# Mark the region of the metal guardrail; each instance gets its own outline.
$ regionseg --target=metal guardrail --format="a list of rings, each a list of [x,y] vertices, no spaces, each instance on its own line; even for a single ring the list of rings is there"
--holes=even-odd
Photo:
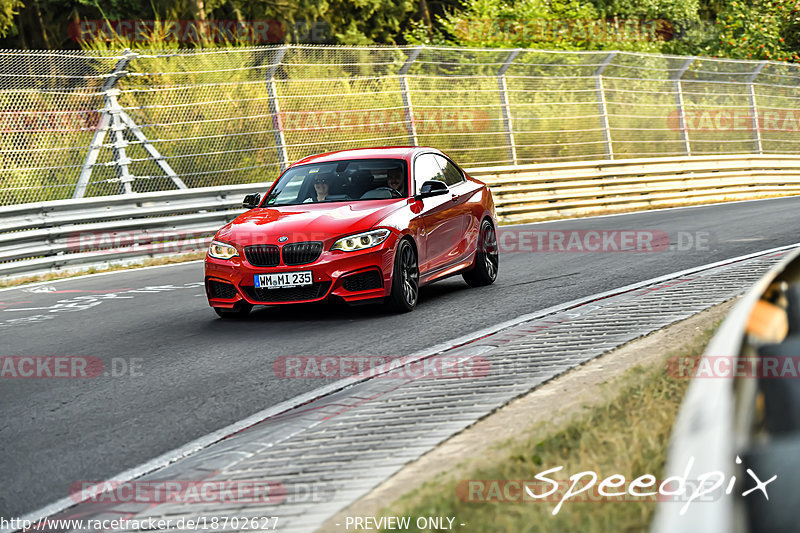
[[[0,277],[21,277],[62,270],[77,270],[121,262],[133,262],[152,257],[190,253],[204,250],[215,232],[242,212],[242,196],[248,192],[267,189],[269,182],[233,186],[201,188],[74,200],[64,200],[0,207]]]
[[[795,250],[771,269],[736,305],[718,329],[695,368],[698,373],[690,385],[682,405],[673,431],[664,478],[676,476],[698,481],[701,473],[720,472],[725,481],[712,492],[712,477],[704,490],[710,490],[706,496],[686,506],[687,497],[661,503],[652,527],[652,533],[692,532],[715,533],[788,533],[797,531],[796,505],[800,498],[800,485],[796,482],[800,472],[800,382],[797,378],[798,348],[800,341],[800,250]],[[764,486],[769,499],[759,490],[745,494],[757,484],[753,474],[763,483],[776,474],[776,479]],[[769,375],[764,357],[776,357],[775,375]],[[787,372],[786,362],[794,365],[794,371]],[[716,361],[725,358],[731,364],[721,365]],[[703,368],[713,370],[707,376]]]
[[[55,271],[104,266],[111,262],[134,262],[145,258],[202,251],[217,229],[242,212],[241,201],[245,193],[266,190],[268,183],[247,184],[56,201],[0,207],[0,277],[19,277]],[[578,162],[472,169],[469,174],[490,184],[501,221],[509,223],[559,216],[574,216],[627,210],[784,195],[800,194],[800,156],[737,155],[723,156]]]
[[[499,217],[506,222],[522,222],[558,216],[577,216],[615,212],[631,209],[655,208],[773,196],[800,194],[800,156],[741,155],[591,161],[483,168],[470,170],[470,175],[491,185]]]

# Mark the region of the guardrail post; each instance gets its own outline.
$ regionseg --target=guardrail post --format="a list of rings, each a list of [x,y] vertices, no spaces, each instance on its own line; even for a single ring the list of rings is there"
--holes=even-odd
[[[405,76],[410,68],[421,52],[422,47],[417,47],[412,50],[407,59],[399,71],[399,80],[405,115],[405,120],[409,142],[413,146],[418,146],[418,141],[417,134],[413,114],[413,109],[408,84]]]
[[[763,147],[756,98],[754,87],[755,80],[766,65],[768,61],[761,61],[747,80],[752,124],[753,132],[754,130],[754,140],[758,154],[763,154]]]
[[[605,93],[602,75],[605,70],[614,58],[617,52],[611,52],[605,59],[596,70],[594,75],[595,79],[598,102],[602,125],[606,155],[607,159],[614,159],[613,149]]]
[[[521,50],[517,49],[510,53],[506,60],[499,70],[497,76],[498,88],[500,96],[501,108],[502,116],[507,140],[508,156],[513,165],[517,165],[518,163],[515,142],[511,117],[505,73],[519,54]]]
[[[274,76],[284,57],[291,45],[285,45],[277,50],[271,65],[266,71],[265,76],[267,80],[268,98],[270,111],[272,118],[272,124],[278,159],[281,173],[285,170],[288,164],[288,156],[284,131],[280,115],[280,110],[277,91],[277,85]]]
[[[682,89],[682,78],[695,59],[695,57],[687,58],[673,77],[675,84],[677,110],[682,142],[686,156],[691,156],[691,148],[687,125],[686,126],[684,99]]]

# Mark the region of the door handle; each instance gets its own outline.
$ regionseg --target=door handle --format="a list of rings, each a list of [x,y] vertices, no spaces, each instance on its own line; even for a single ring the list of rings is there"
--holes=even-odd
[[[457,202],[459,198],[459,196],[455,194],[452,194],[451,200],[454,202]]]

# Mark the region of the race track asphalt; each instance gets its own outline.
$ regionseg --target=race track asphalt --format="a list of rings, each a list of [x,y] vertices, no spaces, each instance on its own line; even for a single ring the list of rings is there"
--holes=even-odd
[[[684,269],[800,241],[800,197],[513,226],[529,239],[532,231],[611,230],[659,230],[687,248],[656,252],[502,252],[499,278],[493,286],[472,290],[457,276],[422,289],[418,308],[410,314],[393,315],[376,306],[319,305],[256,309],[245,322],[219,320],[207,304],[202,286],[203,264],[196,263],[78,278],[38,287],[0,291],[0,356],[77,356],[98,358],[109,375],[82,379],[28,379],[0,378],[0,436],[4,482],[0,488],[0,517],[20,516],[66,496],[73,482],[106,479],[251,414],[325,384],[321,379],[288,379],[275,376],[272,364],[277,357],[299,355],[406,355],[493,324],[557,304]],[[702,246],[687,246],[699,236]]]

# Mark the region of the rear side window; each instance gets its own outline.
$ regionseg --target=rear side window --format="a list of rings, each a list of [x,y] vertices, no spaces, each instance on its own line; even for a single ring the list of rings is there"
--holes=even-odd
[[[454,186],[466,180],[459,168],[452,162],[448,159],[438,154],[434,156],[442,169],[445,183],[449,186]]]
[[[423,182],[431,180],[446,182],[444,173],[437,160],[433,154],[424,154],[417,157],[414,162],[414,171],[416,192],[420,193]]]

